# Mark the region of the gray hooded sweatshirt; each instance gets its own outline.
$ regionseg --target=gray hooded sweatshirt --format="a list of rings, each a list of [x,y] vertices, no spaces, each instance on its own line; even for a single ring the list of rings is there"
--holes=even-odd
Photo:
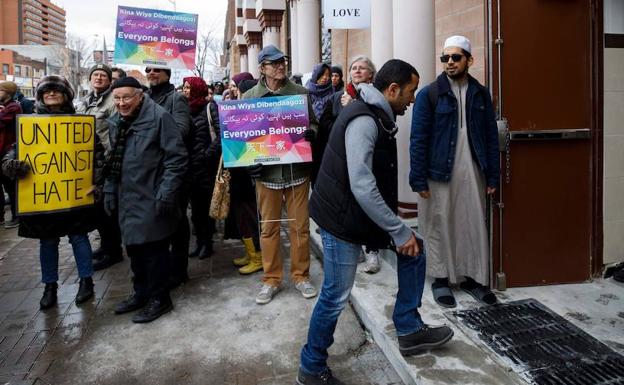
[[[391,236],[396,246],[402,246],[409,240],[413,232],[392,210],[386,203],[377,187],[375,177],[372,170],[374,148],[378,137],[378,129],[374,119],[369,116],[359,116],[349,122],[346,129],[345,140],[347,163],[351,191],[358,203],[371,220]],[[379,107],[394,121],[396,118],[389,104],[381,92],[369,84],[359,84],[360,97],[365,103]]]

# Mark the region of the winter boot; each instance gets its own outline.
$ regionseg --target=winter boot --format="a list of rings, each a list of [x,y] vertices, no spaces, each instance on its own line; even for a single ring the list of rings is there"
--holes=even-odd
[[[253,243],[253,239],[251,238],[243,238],[242,240],[244,244],[246,253],[244,256],[237,258],[236,257],[233,261],[233,265],[241,267],[247,265],[249,262],[251,257],[255,251],[255,247]]]
[[[49,309],[57,303],[57,292],[58,286],[56,282],[52,283],[46,283],[43,295],[40,301],[40,309],[42,310]]]
[[[262,259],[262,255],[260,251],[256,251],[251,238],[249,242],[250,242],[252,250],[251,256],[248,264],[244,266],[239,269],[239,273],[244,275],[251,274],[255,272],[260,271],[263,269]]]
[[[93,281],[91,277],[87,277],[85,278],[81,278],[79,284],[79,288],[75,300],[77,305],[85,302],[94,296],[94,285]]]

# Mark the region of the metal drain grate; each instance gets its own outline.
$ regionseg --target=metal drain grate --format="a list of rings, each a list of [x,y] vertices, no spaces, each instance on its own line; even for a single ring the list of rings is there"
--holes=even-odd
[[[605,345],[555,313],[535,299],[529,299],[488,307],[454,312],[453,314],[462,324],[475,331],[481,340],[500,356],[510,363],[517,371],[533,384],[542,385],[624,385],[624,358]]]

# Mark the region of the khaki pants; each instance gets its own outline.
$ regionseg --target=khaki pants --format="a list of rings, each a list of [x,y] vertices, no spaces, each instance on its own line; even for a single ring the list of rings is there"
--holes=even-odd
[[[281,283],[283,274],[282,259],[280,252],[280,223],[283,199],[286,203],[290,242],[291,267],[290,272],[292,281],[296,283],[309,279],[310,256],[309,237],[309,215],[308,211],[309,179],[301,185],[277,190],[269,189],[260,182],[256,182],[258,204],[261,215],[261,232],[260,241],[262,250],[263,268],[264,272],[263,283],[278,287]]]

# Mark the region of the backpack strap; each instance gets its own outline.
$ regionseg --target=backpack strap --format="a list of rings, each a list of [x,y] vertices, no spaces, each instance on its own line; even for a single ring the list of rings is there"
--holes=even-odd
[[[432,109],[434,112],[437,106],[439,91],[437,80],[436,80],[429,84],[428,96],[429,102],[432,107]]]

